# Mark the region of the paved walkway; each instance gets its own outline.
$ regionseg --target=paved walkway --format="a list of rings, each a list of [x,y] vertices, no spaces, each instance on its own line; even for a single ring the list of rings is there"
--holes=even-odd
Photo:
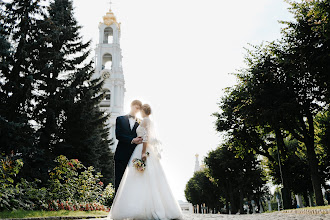
[[[186,212],[184,212],[184,220],[330,220],[330,214],[324,214],[316,215],[308,214],[310,215],[302,214],[282,213],[278,212],[268,213],[257,214],[253,214],[247,215],[248,214],[241,215],[237,215],[215,214],[193,214]],[[105,218],[97,218],[99,219],[94,219],[97,220],[108,220]]]
[[[184,213],[184,220],[251,220],[303,220],[330,220],[330,214],[310,215],[303,214],[299,214],[283,213],[276,212],[272,213],[253,214],[249,215],[246,214],[242,215],[236,215],[214,214],[196,214]]]

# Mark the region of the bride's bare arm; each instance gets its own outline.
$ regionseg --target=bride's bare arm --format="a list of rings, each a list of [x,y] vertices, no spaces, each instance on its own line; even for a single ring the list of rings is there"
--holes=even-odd
[[[146,159],[146,150],[148,143],[149,142],[143,142],[142,156],[141,157],[144,162]]]
[[[149,121],[148,119],[144,119],[141,124],[142,126],[143,127],[144,127],[146,132],[144,136],[143,137],[143,146],[141,158],[144,162],[146,159],[146,151],[148,144],[149,128]]]

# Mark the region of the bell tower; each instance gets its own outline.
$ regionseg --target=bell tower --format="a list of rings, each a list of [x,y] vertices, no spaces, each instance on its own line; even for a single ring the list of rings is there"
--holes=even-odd
[[[121,23],[118,23],[114,14],[111,9],[103,17],[103,22],[100,22],[98,27],[99,29],[99,41],[96,47],[95,52],[95,77],[102,77],[104,80],[104,89],[106,92],[106,97],[101,101],[100,107],[107,112],[111,114],[111,117],[109,122],[110,126],[110,138],[112,138],[115,144],[111,146],[113,152],[115,150],[117,145],[117,141],[115,138],[115,122],[117,117],[123,114],[123,109],[125,89],[125,83],[122,66],[122,52],[120,46],[120,27]]]
[[[199,156],[199,154],[196,154],[195,156],[196,158],[195,163],[195,167],[194,172],[200,171]]]

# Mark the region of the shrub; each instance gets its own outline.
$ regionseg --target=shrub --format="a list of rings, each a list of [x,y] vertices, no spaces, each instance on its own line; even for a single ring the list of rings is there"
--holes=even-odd
[[[12,153],[10,156],[6,156],[2,153],[2,154],[0,158],[1,165],[0,168],[0,187],[3,188],[13,187],[14,179],[14,178],[19,172],[23,165],[23,163],[21,159],[15,159],[14,155]]]
[[[104,204],[109,207],[111,206],[115,195],[115,190],[112,184],[110,183],[109,183],[104,190],[102,196],[104,200],[104,201],[103,205]]]
[[[29,182],[24,179],[21,180],[15,184],[14,180],[16,176],[19,172],[23,165],[23,162],[19,159],[15,159],[14,155],[6,156],[2,154],[1,160],[0,173],[0,210],[13,210],[17,209],[34,210],[41,209],[46,206],[45,201],[47,196],[47,192],[46,188],[42,188],[38,189],[37,184],[40,181],[36,180],[34,182]]]
[[[46,187],[38,188],[39,179],[33,182],[29,182],[24,179],[14,182],[15,177],[19,172],[23,165],[20,159],[15,160],[13,156],[3,156],[1,157],[0,178],[0,211],[5,209],[10,210],[20,209],[29,210],[48,210],[52,211],[61,210],[100,211],[108,211],[112,203],[114,195],[114,189],[111,183],[104,189],[104,183],[100,181],[101,173],[96,173],[93,167],[86,168],[79,160],[75,159],[68,160],[63,154],[55,159],[57,165],[49,174],[49,179]]]
[[[67,201],[88,202],[92,202],[96,201],[103,202],[101,196],[103,189],[103,183],[99,180],[102,176],[101,173],[97,173],[94,175],[95,169],[91,167],[86,168],[79,160],[75,159],[68,160],[65,156],[61,155],[56,158],[55,161],[58,165],[49,173],[50,177],[48,184],[50,192],[50,197],[54,200]]]

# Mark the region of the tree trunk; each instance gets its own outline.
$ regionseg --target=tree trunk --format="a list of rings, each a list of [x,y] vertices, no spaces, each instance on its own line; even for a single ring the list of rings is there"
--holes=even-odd
[[[232,192],[230,192],[230,208],[231,214],[234,214],[235,212],[236,207],[235,206],[234,196]]]
[[[229,214],[229,203],[227,198],[226,201],[226,213]]]
[[[316,156],[315,150],[314,139],[315,134],[314,129],[314,119],[311,113],[307,112],[308,125],[309,131],[309,135],[305,137],[305,141],[307,152],[307,157],[309,165],[314,193],[315,193],[316,203],[319,206],[324,206],[323,193],[322,195],[321,184],[321,180],[318,169],[318,160]]]
[[[280,159],[278,162],[281,167],[280,168],[282,182],[283,186],[282,193],[283,205],[283,209],[289,209],[293,208],[292,205],[292,199],[288,181],[286,181],[290,178],[290,174],[288,174],[286,167],[285,169],[285,164],[282,164]],[[279,158],[281,159],[281,157],[280,155],[284,156],[285,159],[287,154],[287,149],[285,144],[283,140],[283,136],[281,131],[279,128],[275,128],[275,137],[278,149]]]
[[[237,209],[236,206],[234,193],[230,184],[229,187],[230,191],[229,189],[230,202],[230,206],[231,214],[235,214],[237,213]]]
[[[260,211],[261,211],[261,207],[264,213],[266,210],[263,204],[263,201],[260,199]],[[260,213],[261,213],[261,212],[260,212]]]
[[[306,207],[310,206],[309,205],[308,199],[309,200],[308,196],[308,192],[305,190],[303,193],[304,202],[304,206]]]
[[[306,141],[307,155],[310,171],[313,188],[314,194],[315,192],[316,203],[318,206],[322,206],[324,205],[323,196],[321,188],[321,179],[319,175],[318,166],[318,160],[316,157],[315,151],[314,148],[314,142],[313,140],[311,141]]]
[[[244,194],[243,196],[243,191],[241,188],[239,191],[240,202],[239,206],[240,212],[240,214],[244,214],[243,204]]]

